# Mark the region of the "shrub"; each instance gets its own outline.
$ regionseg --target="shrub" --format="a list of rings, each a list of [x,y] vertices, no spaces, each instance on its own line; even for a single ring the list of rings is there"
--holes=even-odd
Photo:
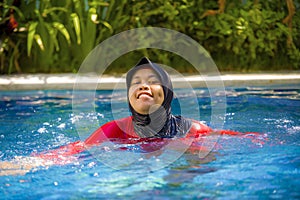
[[[221,71],[244,71],[277,70],[287,69],[292,70],[300,68],[300,18],[298,10],[300,5],[299,0],[293,0],[296,10],[291,27],[281,22],[289,12],[284,1],[242,1],[238,0],[228,1],[222,12],[218,8],[218,1],[190,0],[96,0],[29,0],[25,1],[13,0],[7,0],[0,4],[0,23],[1,29],[0,58],[1,62],[0,73],[5,74],[25,72],[38,73],[77,72],[83,60],[92,49],[101,42],[115,34],[134,28],[154,26],[168,28],[184,33],[198,42],[209,52]],[[194,69],[182,57],[155,49],[145,49],[132,52],[119,58],[107,69],[107,73],[123,73],[131,66],[135,64],[142,55],[148,55],[153,60],[172,66],[181,72],[193,73]]]

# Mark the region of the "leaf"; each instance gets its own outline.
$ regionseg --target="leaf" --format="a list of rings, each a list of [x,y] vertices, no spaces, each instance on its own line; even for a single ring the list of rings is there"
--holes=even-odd
[[[39,34],[35,34],[34,37],[35,40],[42,51],[46,50],[45,49],[43,42],[40,35]]]
[[[100,21],[101,25],[102,24],[109,29],[110,33],[113,34],[113,28],[108,22],[104,21]]]
[[[83,54],[86,54],[94,47],[96,35],[96,26],[98,16],[95,8],[90,8],[88,11],[88,17],[86,21],[86,23],[82,30],[82,44],[84,44],[84,48],[83,49],[85,53]]]
[[[14,6],[8,6],[6,5],[3,7],[7,8],[12,9],[17,13],[21,20],[25,20],[24,14],[22,12],[18,7]]]
[[[56,39],[57,34],[57,30],[53,28],[53,27],[48,24],[45,24],[46,27],[49,33],[49,35],[51,39],[54,44],[56,51],[59,51],[60,47],[59,46],[57,38]]]
[[[109,6],[109,3],[108,3],[104,1],[99,1],[101,2],[97,1],[91,1],[93,2],[89,2],[89,6],[92,7],[102,6],[106,7]]]
[[[290,35],[290,31],[289,31],[288,27],[283,24],[279,22],[276,23],[276,24],[278,27],[284,34],[289,35]]]
[[[81,34],[80,21],[78,15],[76,13],[72,13],[71,16],[73,23],[75,31],[77,38],[77,43],[78,45],[81,44]]]
[[[32,46],[35,33],[36,32],[36,28],[38,24],[38,22],[34,22],[29,25],[27,40],[27,55],[30,56],[31,52],[31,50]]]
[[[102,16],[102,20],[104,18],[107,20],[109,20],[111,16],[111,14],[113,11],[114,6],[115,2],[115,0],[110,0],[110,5],[109,5],[107,10],[105,12],[105,16]]]
[[[69,11],[65,8],[59,7],[51,7],[53,8],[46,9],[44,10],[43,15],[43,16],[47,16],[48,14],[53,12],[56,11],[68,12]]]
[[[234,53],[238,55],[239,54],[239,50],[241,48],[237,46],[233,46],[232,49]]]
[[[83,11],[87,12],[86,11],[84,7],[84,5],[81,5],[85,3],[83,2],[82,2],[79,0],[73,0],[73,2],[75,9],[75,13],[77,13],[80,18],[80,19],[84,17],[82,16],[84,16],[82,11]]]
[[[62,24],[58,22],[53,22],[53,26],[60,32],[63,34],[69,45],[71,44],[70,36],[68,31],[63,24]]]
[[[96,8],[93,8],[93,7],[89,9],[88,12],[88,17],[91,22],[96,23],[97,23],[97,19],[98,17],[97,13]]]

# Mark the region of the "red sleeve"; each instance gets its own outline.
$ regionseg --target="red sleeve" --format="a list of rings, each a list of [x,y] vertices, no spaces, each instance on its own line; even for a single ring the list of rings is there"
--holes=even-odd
[[[206,135],[212,132],[213,130],[211,128],[204,124],[198,121],[194,120],[192,121],[192,125],[186,137],[200,137],[198,136]]]
[[[80,141],[76,141],[68,144],[64,146],[62,146],[57,149],[49,150],[49,151],[38,154],[33,154],[32,156],[43,159],[46,162],[50,162],[54,164],[64,164],[72,162],[72,161],[74,157],[71,157],[74,155],[82,152],[86,149],[84,143]]]
[[[203,135],[207,135],[211,133],[213,133],[223,135],[233,135],[240,136],[252,134],[253,135],[260,135],[259,133],[255,132],[248,132],[244,133],[230,130],[214,130],[209,127],[206,125],[198,121],[194,120],[193,121],[192,126],[187,135],[187,137],[198,137]]]
[[[204,138],[200,136],[205,136],[211,134],[227,135],[243,137],[244,138],[249,138],[254,143],[262,145],[264,144],[265,140],[268,140],[262,134],[255,132],[244,132],[246,133],[229,130],[214,130],[198,121],[193,121],[192,127],[191,128],[189,132],[183,140],[186,139],[190,139],[193,141],[189,149],[193,151],[194,150],[201,150],[205,149],[205,146],[203,146],[204,142]]]

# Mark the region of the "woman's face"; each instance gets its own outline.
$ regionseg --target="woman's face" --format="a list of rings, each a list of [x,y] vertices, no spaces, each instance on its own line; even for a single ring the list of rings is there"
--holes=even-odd
[[[135,111],[141,114],[148,114],[158,109],[162,104],[164,100],[164,94],[163,89],[161,85],[161,83],[156,73],[151,69],[143,68],[145,69],[139,69],[133,76],[130,84],[129,93],[128,91],[130,105],[132,106]]]

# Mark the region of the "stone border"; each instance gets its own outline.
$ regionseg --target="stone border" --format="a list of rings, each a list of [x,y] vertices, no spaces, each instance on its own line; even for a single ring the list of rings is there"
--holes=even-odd
[[[17,90],[44,90],[51,89],[56,90],[73,89],[74,84],[76,80],[76,74],[25,74],[19,75],[0,76],[0,91]],[[300,84],[300,72],[297,71],[292,73],[277,73],[251,74],[225,74],[221,75],[221,80],[223,80],[225,86],[252,86],[276,84]],[[89,88],[89,85],[93,85],[98,82],[98,89],[113,89],[115,85],[121,81],[125,83],[125,80],[115,76],[106,76],[98,77],[93,74],[87,74],[81,78],[81,84],[83,90]],[[207,75],[203,76],[195,75],[189,75],[185,77],[185,81],[187,81],[194,87],[206,87],[206,81],[213,82],[220,79],[220,77],[211,76]],[[171,76],[173,82],[174,88],[180,88],[186,84],[181,84],[183,80],[179,77]]]

